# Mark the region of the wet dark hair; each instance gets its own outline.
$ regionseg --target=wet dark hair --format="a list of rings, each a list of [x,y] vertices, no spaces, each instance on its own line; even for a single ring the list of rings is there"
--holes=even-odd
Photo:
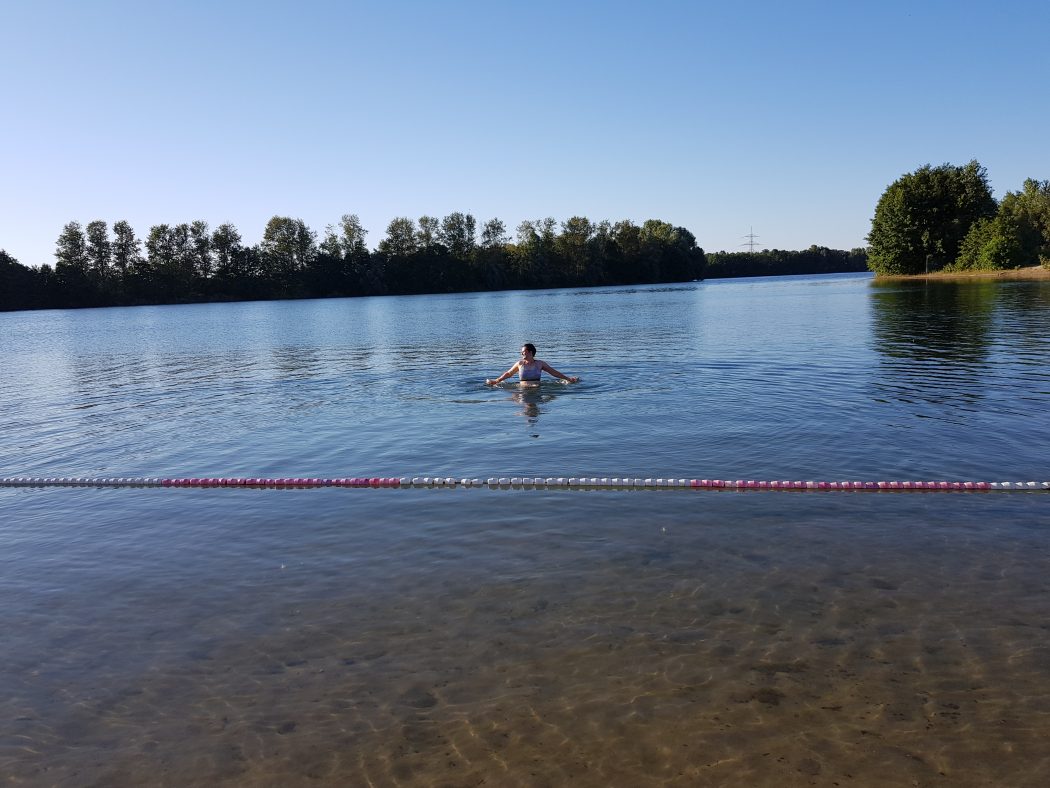
[[[536,348],[534,344],[530,343],[524,343],[522,347],[529,352],[535,357],[536,352]]]

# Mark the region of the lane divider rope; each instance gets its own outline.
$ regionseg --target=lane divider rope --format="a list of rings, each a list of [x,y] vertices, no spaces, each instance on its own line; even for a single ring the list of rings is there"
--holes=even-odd
[[[0,477],[0,487],[195,487],[302,488],[333,487],[376,488],[486,487],[492,489],[540,489],[559,488],[612,490],[682,488],[691,489],[791,491],[1021,491],[1050,490],[1050,481],[1007,481],[995,482],[961,481],[774,481],[606,477],[497,477],[485,478],[423,477],[360,477],[326,478],[287,477],[277,478],[247,477],[194,477],[20,477]]]

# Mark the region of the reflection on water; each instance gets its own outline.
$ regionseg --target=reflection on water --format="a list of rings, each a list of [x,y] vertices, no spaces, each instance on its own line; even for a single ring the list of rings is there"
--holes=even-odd
[[[561,384],[548,381],[538,383],[520,382],[505,387],[509,392],[509,399],[520,407],[519,414],[525,418],[532,438],[540,437],[538,430],[539,417],[544,411],[542,407],[554,402],[560,391],[565,387]]]
[[[872,299],[873,328],[871,343],[880,354],[879,375],[876,385],[886,397],[909,404],[920,400],[939,406],[978,407],[982,388],[981,381],[987,366],[995,305],[998,289],[995,282],[950,283],[874,283]]]
[[[975,411],[990,407],[1001,407],[999,395],[1005,386],[1023,392],[1040,378],[1046,382],[1047,317],[1050,312],[1050,288],[1042,285],[1016,288],[1017,283],[1001,283],[987,279],[961,282],[872,283],[872,345],[880,356],[875,387],[886,399],[908,405],[921,401],[947,412],[957,409]]]
[[[884,408],[887,429],[894,434],[899,467],[941,475],[953,473],[979,474],[982,467],[1004,469],[984,471],[993,475],[1006,473],[1036,445],[1050,439],[1050,422],[1042,415],[1050,387],[1050,340],[1045,328],[1050,318],[1050,284],[1007,283],[979,280],[962,282],[894,283],[872,285],[870,345],[877,355],[870,382],[872,401]],[[1043,470],[1033,463],[1033,474],[1042,475]]]
[[[986,357],[989,343],[995,339],[991,334],[996,303],[1002,292],[998,282],[978,280],[972,282],[872,283],[872,306],[875,318],[873,341],[881,352],[891,357],[929,361],[957,362],[968,365],[978,363]]]

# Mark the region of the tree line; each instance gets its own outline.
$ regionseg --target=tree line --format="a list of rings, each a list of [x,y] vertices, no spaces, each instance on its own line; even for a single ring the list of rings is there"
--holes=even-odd
[[[963,166],[945,164],[934,168],[928,164],[902,176],[887,187],[876,207],[868,240],[868,266],[878,274],[917,274],[942,270],[951,271],[1008,269],[1041,264],[1050,269],[1050,181],[1025,180],[1021,190],[1007,193],[1000,202],[993,198],[984,166],[973,160]]]
[[[857,248],[847,251],[814,245],[800,251],[775,249],[758,252],[720,252],[707,254],[706,278],[718,278],[752,276],[819,274],[847,272],[861,272],[867,270],[867,255],[865,249]]]
[[[0,251],[0,309],[125,305],[235,300],[456,292],[462,291],[648,283],[691,280],[703,277],[705,254],[689,231],[660,220],[607,222],[573,217],[559,224],[552,218],[523,221],[512,240],[502,220],[490,219],[479,228],[473,215],[457,212],[444,217],[394,218],[374,251],[366,246],[366,232],[356,214],[346,214],[320,237],[301,220],[277,215],[268,221],[260,244],[247,246],[237,228],[228,222],[212,229],[205,221],[155,225],[141,240],[127,221],[67,223],[56,241],[55,266],[27,267]]]
[[[444,217],[394,218],[374,251],[366,243],[367,233],[356,214],[346,214],[320,236],[301,220],[277,215],[270,219],[258,244],[246,246],[238,229],[228,222],[212,229],[206,221],[155,225],[140,239],[127,221],[68,222],[56,240],[55,266],[26,267],[0,250],[0,310],[396,294],[444,293],[465,291],[638,284],[697,280],[706,276],[736,276],[864,270],[863,251],[842,252],[814,246],[803,252],[720,253],[707,256],[690,231],[660,220],[597,222],[577,216],[560,223],[552,218],[522,221],[512,239],[503,221],[494,217],[480,226],[469,213],[456,212]]]

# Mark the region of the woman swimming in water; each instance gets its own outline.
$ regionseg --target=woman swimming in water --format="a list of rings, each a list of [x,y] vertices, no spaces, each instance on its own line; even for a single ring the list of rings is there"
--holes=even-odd
[[[580,379],[575,376],[567,376],[554,369],[544,361],[535,358],[536,348],[532,343],[525,343],[521,350],[521,359],[496,379],[486,379],[485,384],[490,385],[497,385],[517,371],[521,382],[530,382],[539,383],[542,371],[545,371],[555,377],[570,383],[577,383]]]

